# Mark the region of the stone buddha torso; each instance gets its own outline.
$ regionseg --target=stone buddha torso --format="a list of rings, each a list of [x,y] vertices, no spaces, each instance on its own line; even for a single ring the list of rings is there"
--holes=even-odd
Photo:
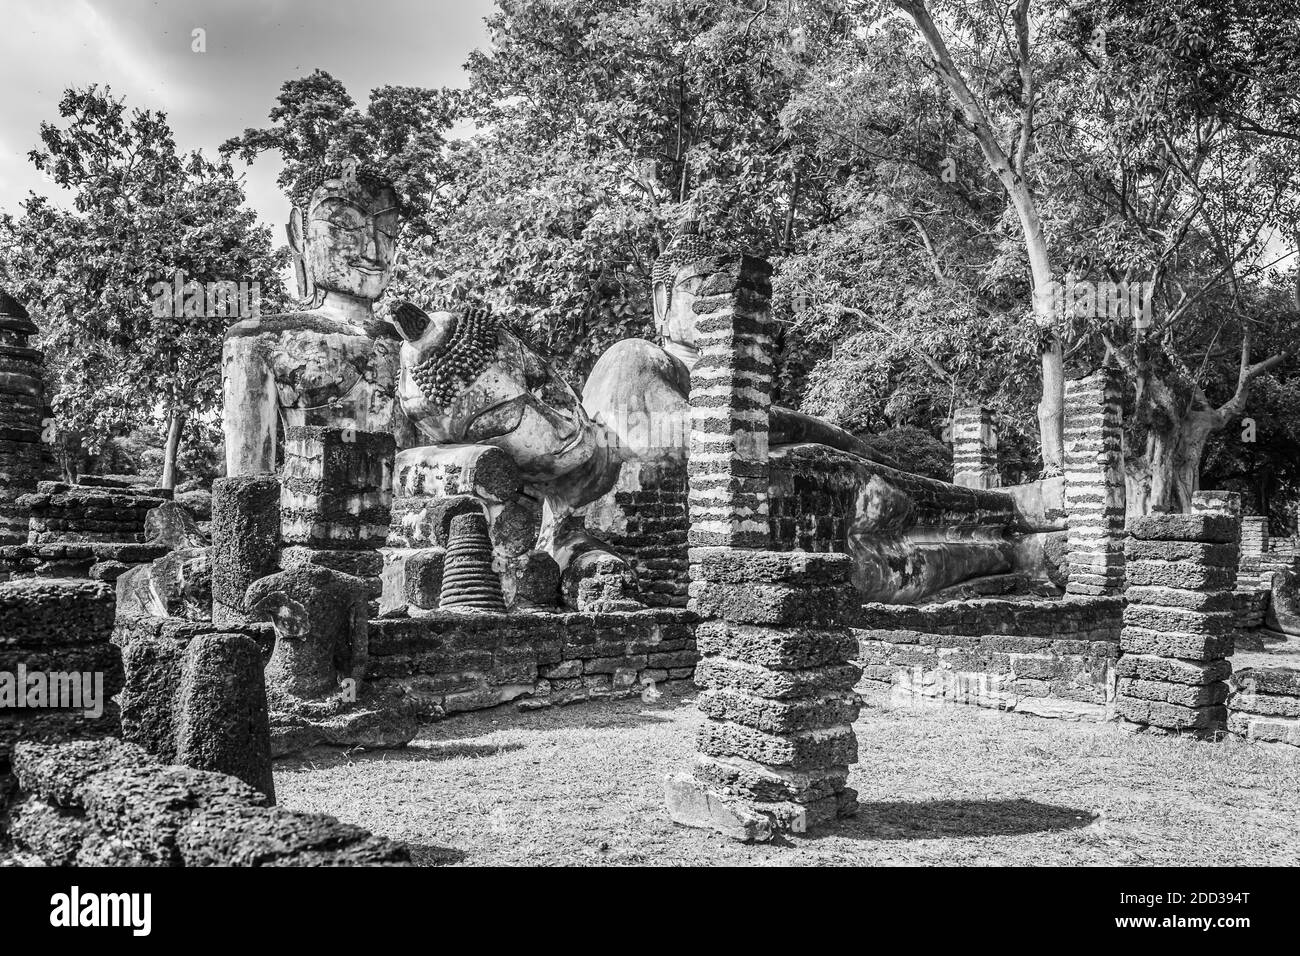
[[[266,448],[267,424],[273,424],[277,414],[284,427],[317,426],[390,434],[395,429],[396,387],[399,375],[401,339],[389,323],[374,319],[367,321],[342,321],[312,312],[299,312],[241,321],[228,330],[223,355],[223,375],[228,403],[251,408],[262,426],[244,430],[238,446],[228,441],[228,462],[232,474],[269,471],[274,459],[274,447]]]
[[[228,476],[275,472],[277,428],[319,427],[347,433],[394,434],[398,427],[396,392],[400,371],[400,338],[393,327],[373,314],[373,304],[387,285],[396,241],[397,201],[391,187],[368,178],[351,164],[323,167],[295,190],[290,231],[291,244],[298,255],[300,293],[314,303],[309,310],[246,319],[228,329],[223,350],[224,417]]]

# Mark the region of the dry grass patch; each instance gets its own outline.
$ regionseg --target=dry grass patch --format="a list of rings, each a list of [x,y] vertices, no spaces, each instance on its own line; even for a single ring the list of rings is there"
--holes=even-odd
[[[894,710],[875,696],[856,725],[862,757],[852,776],[863,806],[859,816],[817,833],[773,845],[747,846],[671,824],[662,808],[663,775],[689,765],[699,716],[686,695],[670,693],[652,707],[634,699],[523,713],[504,708],[432,724],[406,751],[344,754],[328,751],[277,764],[276,785],[283,806],[332,814],[411,845],[419,863],[483,865],[628,864],[665,865],[997,864],[1020,865],[1300,863],[1300,752],[1127,733],[1112,725],[1070,723],[951,706],[924,710]]]

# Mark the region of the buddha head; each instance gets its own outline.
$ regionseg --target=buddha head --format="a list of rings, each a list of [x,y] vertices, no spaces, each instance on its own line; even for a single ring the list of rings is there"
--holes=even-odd
[[[372,301],[379,298],[389,283],[399,227],[399,201],[394,187],[376,172],[352,159],[343,162],[317,165],[306,169],[291,192],[292,207],[288,233],[297,268],[299,294],[319,307],[329,291]]]
[[[687,221],[654,264],[652,271],[653,299],[656,328],[663,340],[665,350],[682,360],[689,368],[695,362],[695,316],[693,305],[705,280],[714,268],[711,258],[715,251],[710,243],[698,235],[698,223]]]
[[[509,453],[527,482],[544,483],[569,473],[593,459],[600,437],[573,390],[563,381],[553,367],[524,342],[500,326],[486,308],[456,313],[442,311],[429,314],[405,301],[393,307],[393,320],[404,340],[398,394],[404,410],[415,426],[435,443],[491,444]]]

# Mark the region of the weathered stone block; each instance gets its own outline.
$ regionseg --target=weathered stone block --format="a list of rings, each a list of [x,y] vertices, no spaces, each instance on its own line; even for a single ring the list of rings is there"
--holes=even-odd
[[[1234,646],[1233,634],[1213,635],[1214,634],[1158,631],[1127,625],[1121,634],[1121,650],[1127,653],[1164,656],[1199,661],[1210,661],[1231,656]]]
[[[1128,535],[1138,540],[1220,543],[1235,543],[1239,532],[1239,522],[1233,515],[1207,512],[1198,514],[1157,514],[1135,517],[1128,521],[1125,530]]]

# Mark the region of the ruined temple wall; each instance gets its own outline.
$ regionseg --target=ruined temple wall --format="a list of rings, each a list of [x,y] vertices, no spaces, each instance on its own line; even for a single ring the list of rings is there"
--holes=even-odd
[[[890,687],[892,703],[903,706],[933,703],[957,703],[1052,717],[1103,720],[1113,692],[1115,663],[1119,655],[1122,599],[1113,597],[1055,601],[969,600],[919,606],[865,604],[853,619],[866,686]]]
[[[422,720],[516,702],[522,710],[641,693],[645,681],[661,682],[691,679],[696,662],[695,615],[685,610],[669,609],[594,614],[522,611],[509,614],[436,612],[417,618],[372,620],[366,681],[370,689],[380,695],[399,694],[412,704]]]
[[[1300,747],[1300,667],[1259,667],[1244,669],[1233,674],[1229,682],[1227,730],[1251,742],[1276,743]]]
[[[598,534],[617,553],[631,564],[637,576],[641,599],[651,607],[685,607],[688,599],[688,559],[686,538],[689,526],[686,471],[685,464],[628,462],[623,466],[618,485],[587,512],[588,526],[598,528]]]

